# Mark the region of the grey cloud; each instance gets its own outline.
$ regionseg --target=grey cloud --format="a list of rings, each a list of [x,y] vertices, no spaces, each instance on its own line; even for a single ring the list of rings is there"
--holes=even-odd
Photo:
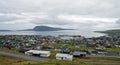
[[[17,17],[9,16],[2,15],[1,17],[0,15],[0,22],[13,21],[19,19]]]
[[[22,15],[18,14],[6,13],[0,13],[0,22],[11,22],[17,20],[23,19],[26,18]]]
[[[0,12],[14,12],[12,13],[17,12],[15,13],[20,12],[44,12],[50,15],[65,14],[70,14],[85,15],[93,15],[102,17],[106,16],[107,17],[119,17],[120,15],[120,14],[118,14],[120,10],[120,0],[83,0],[85,1],[81,0],[59,0],[61,1],[53,0],[38,0],[40,1],[36,0],[38,1],[30,0],[9,0],[11,1],[7,0],[1,0],[0,3]]]
[[[42,18],[36,18],[31,20],[30,22],[37,25],[43,25],[54,26],[58,27],[69,28],[69,27],[79,29],[84,28],[82,29],[90,28],[94,28],[92,27],[96,25],[96,23],[93,23],[92,21],[88,21],[92,23],[82,23],[87,21],[82,20],[80,21],[76,21],[76,22],[73,20],[69,20],[63,17],[64,18],[62,18],[58,16],[54,17],[56,16],[53,17],[49,16],[48,17]]]
[[[72,21],[63,19],[56,17],[48,17],[44,18],[36,18],[32,20],[31,19],[31,23],[33,23],[37,25],[65,25],[76,24]]]
[[[27,23],[38,25],[45,25],[62,26],[71,27],[75,26],[73,27],[88,28],[95,28],[93,27],[97,24],[93,22],[91,23],[89,23],[91,21],[87,21],[88,23],[83,23],[75,22],[71,20],[68,20],[60,18],[57,16],[66,14],[69,15],[84,15],[98,17],[103,17],[107,18],[112,17],[114,18],[115,17],[119,18],[120,16],[120,0],[58,0],[60,1],[56,0],[0,0],[0,13],[7,14],[15,14],[19,16],[5,15],[0,15],[0,22],[11,21],[19,20],[19,19],[23,20],[26,19],[30,19],[31,21]],[[38,15],[34,14],[23,15],[20,13],[42,13],[48,15],[48,17],[44,18],[40,18],[36,16],[41,16],[41,14]],[[116,25],[120,22],[116,22],[115,26],[119,26],[120,25]],[[28,26],[30,27],[29,24]],[[98,20],[97,22],[99,22]],[[16,25],[18,25],[17,23]]]
[[[116,22],[116,26],[114,27],[120,28],[120,20],[119,18]]]
[[[120,19],[119,19],[115,22],[118,24],[120,24]]]

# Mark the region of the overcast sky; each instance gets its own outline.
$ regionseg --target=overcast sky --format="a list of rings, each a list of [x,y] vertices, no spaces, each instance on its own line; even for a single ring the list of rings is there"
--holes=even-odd
[[[0,0],[0,29],[7,29],[12,30],[27,29],[32,28],[39,25],[42,25],[56,27],[68,28],[83,29],[88,30],[86,29],[95,30],[100,30],[113,29],[120,28],[120,0]]]

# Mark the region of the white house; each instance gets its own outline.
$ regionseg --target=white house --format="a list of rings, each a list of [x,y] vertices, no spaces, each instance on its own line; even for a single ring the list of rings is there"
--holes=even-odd
[[[73,59],[73,55],[67,54],[57,53],[56,55],[56,59],[61,60],[68,60],[72,61]]]
[[[50,51],[46,51],[36,50],[30,50],[26,52],[25,53],[25,54],[30,55],[36,55],[42,57],[48,57],[52,54],[51,53]]]

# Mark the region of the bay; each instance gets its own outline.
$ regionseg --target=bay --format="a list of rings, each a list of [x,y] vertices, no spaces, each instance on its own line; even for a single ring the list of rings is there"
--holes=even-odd
[[[88,38],[93,37],[97,37],[107,35],[105,34],[92,31],[87,30],[89,31],[81,30],[61,30],[59,31],[0,31],[0,35],[45,35],[43,36],[48,35],[56,36],[61,35],[80,35]]]

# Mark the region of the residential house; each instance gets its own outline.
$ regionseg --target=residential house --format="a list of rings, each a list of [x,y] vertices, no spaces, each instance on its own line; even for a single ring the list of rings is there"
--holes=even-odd
[[[74,57],[82,58],[86,57],[86,54],[88,53],[84,52],[74,51],[73,54]]]
[[[67,54],[57,53],[56,55],[56,59],[61,60],[67,60],[72,61],[73,59],[73,55]]]
[[[51,53],[50,51],[46,51],[36,50],[30,50],[24,53],[28,55],[33,55],[43,57],[48,57],[52,54]]]

